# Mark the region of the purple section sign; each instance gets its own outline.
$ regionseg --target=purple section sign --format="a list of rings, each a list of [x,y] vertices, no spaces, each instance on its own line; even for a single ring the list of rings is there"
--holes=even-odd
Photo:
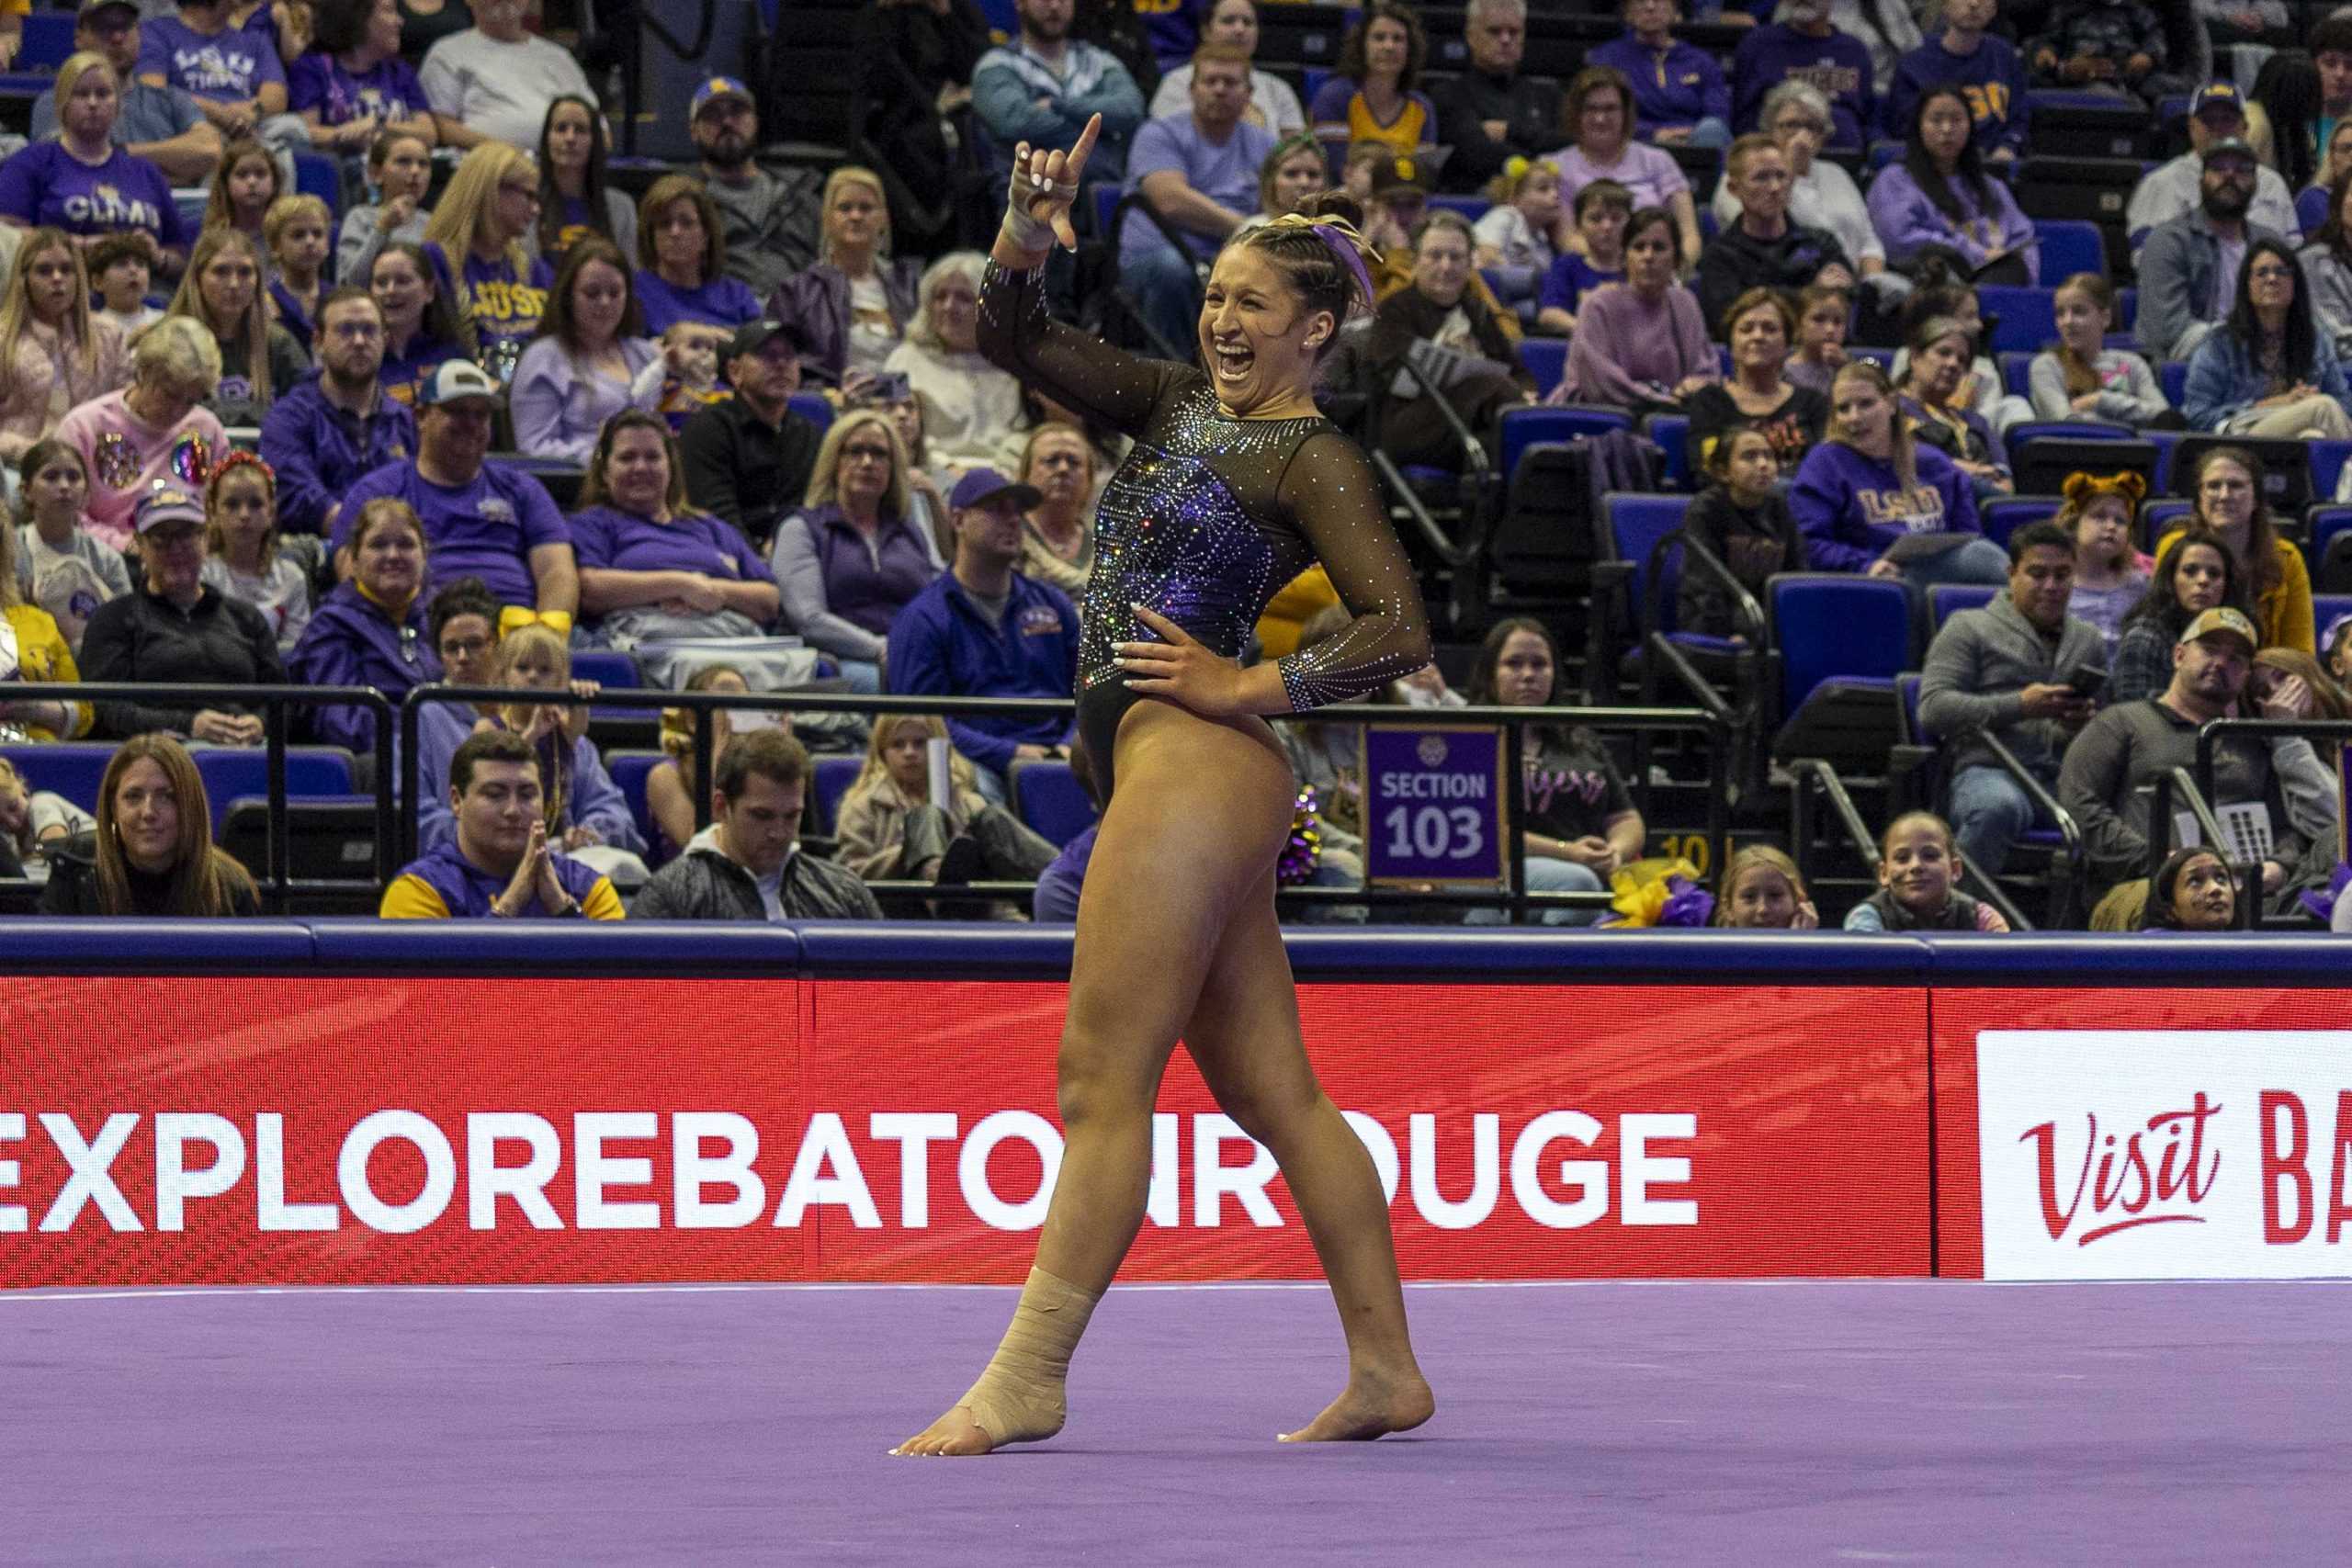
[[[1370,882],[1499,886],[1506,852],[1502,735],[1495,728],[1372,724],[1364,728],[1365,862]]]

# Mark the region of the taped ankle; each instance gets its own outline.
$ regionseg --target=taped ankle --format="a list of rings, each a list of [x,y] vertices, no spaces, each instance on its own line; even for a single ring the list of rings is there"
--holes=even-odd
[[[1033,1267],[1008,1329],[981,1377],[958,1403],[970,1409],[974,1421],[996,1445],[1041,1440],[1058,1433],[1066,1416],[1066,1383],[1069,1361],[1102,1292],[1086,1291],[1040,1269]]]

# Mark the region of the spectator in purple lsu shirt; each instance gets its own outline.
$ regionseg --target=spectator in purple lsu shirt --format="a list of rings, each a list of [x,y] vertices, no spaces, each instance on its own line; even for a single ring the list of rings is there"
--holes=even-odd
[[[200,112],[230,141],[251,137],[271,149],[289,173],[291,152],[311,146],[307,127],[300,118],[288,112],[287,78],[268,6],[254,15],[259,27],[232,25],[230,0],[181,0],[175,17],[150,17],[142,25],[137,78],[149,86],[179,88],[191,96]]]
[[[479,576],[503,605],[531,611],[568,630],[578,606],[579,586],[570,532],[545,487],[525,471],[485,463],[500,389],[478,365],[452,359],[439,366],[419,389],[418,446],[414,458],[387,464],[360,479],[344,499],[334,539],[340,574],[349,576],[349,526],[368,502],[385,495],[406,502],[421,518],[439,581]]]
[[[605,424],[590,462],[582,493],[585,508],[571,519],[578,563],[581,605],[614,647],[627,649],[642,641],[696,637],[757,637],[775,622],[780,610],[780,594],[771,570],[736,526],[690,505],[681,463],[664,417],[635,409],[616,415]]]
[[[1756,130],[1766,94],[1785,80],[1808,81],[1831,101],[1833,126],[1830,147],[1860,152],[1878,129],[1879,113],[1871,53],[1866,44],[1831,26],[1831,0],[1781,0],[1771,23],[1756,28],[1736,51],[1731,73],[1736,131]]]
[[[119,110],[119,78],[103,55],[80,51],[67,60],[58,72],[59,136],[27,147],[0,163],[0,221],[16,228],[45,226],[62,230],[85,248],[107,234],[127,231],[145,232],[159,249],[153,271],[175,277],[183,268],[191,234],[182,218],[164,174],[155,164],[117,147],[111,139]]]
[[[422,141],[429,149],[438,141],[434,120],[416,72],[400,54],[402,20],[400,0],[374,0],[368,4],[322,6],[313,49],[295,61],[288,72],[288,109],[302,118],[313,146],[356,160],[364,157],[379,133],[398,129]]]
[[[381,496],[358,508],[349,536],[354,572],[320,604],[287,661],[288,678],[309,686],[373,686],[397,705],[414,685],[441,679],[425,610],[427,552],[422,524],[407,502]],[[390,750],[392,737],[379,734],[372,711],[359,706],[325,706],[313,711],[315,738],[322,743],[343,746],[358,755]]]
[[[1730,143],[1731,92],[1722,69],[1711,53],[1673,36],[1671,29],[1681,18],[1676,0],[1622,0],[1627,33],[1591,51],[1585,59],[1588,66],[1607,66],[1620,71],[1632,85],[1642,130],[1655,144],[1721,148]]]

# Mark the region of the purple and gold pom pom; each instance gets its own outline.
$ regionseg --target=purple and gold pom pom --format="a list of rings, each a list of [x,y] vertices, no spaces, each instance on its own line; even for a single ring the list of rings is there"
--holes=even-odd
[[[1303,884],[1319,865],[1321,837],[1317,795],[1313,785],[1304,785],[1296,796],[1291,832],[1279,858],[1277,867],[1278,884],[1284,886]]]

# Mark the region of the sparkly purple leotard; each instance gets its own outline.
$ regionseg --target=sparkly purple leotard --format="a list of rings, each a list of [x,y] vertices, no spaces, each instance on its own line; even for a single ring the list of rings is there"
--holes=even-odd
[[[1078,701],[1080,731],[1103,798],[1112,793],[1112,743],[1125,708],[1143,698],[1127,688],[1114,661],[1114,644],[1153,639],[1129,608],[1138,603],[1163,615],[1219,654],[1238,656],[1270,598],[1318,558],[1353,618],[1345,631],[1277,664],[1295,712],[1362,696],[1428,663],[1430,639],[1416,580],[1381,503],[1375,476],[1358,447],[1322,417],[1246,421],[1222,415],[1206,375],[1190,366],[1136,356],[1047,316],[1036,269],[1014,270],[989,263],[978,302],[978,348],[993,362],[1066,405],[1090,412],[1134,439],[1134,449],[1106,486],[1097,510],[1095,562],[1083,604]]]

